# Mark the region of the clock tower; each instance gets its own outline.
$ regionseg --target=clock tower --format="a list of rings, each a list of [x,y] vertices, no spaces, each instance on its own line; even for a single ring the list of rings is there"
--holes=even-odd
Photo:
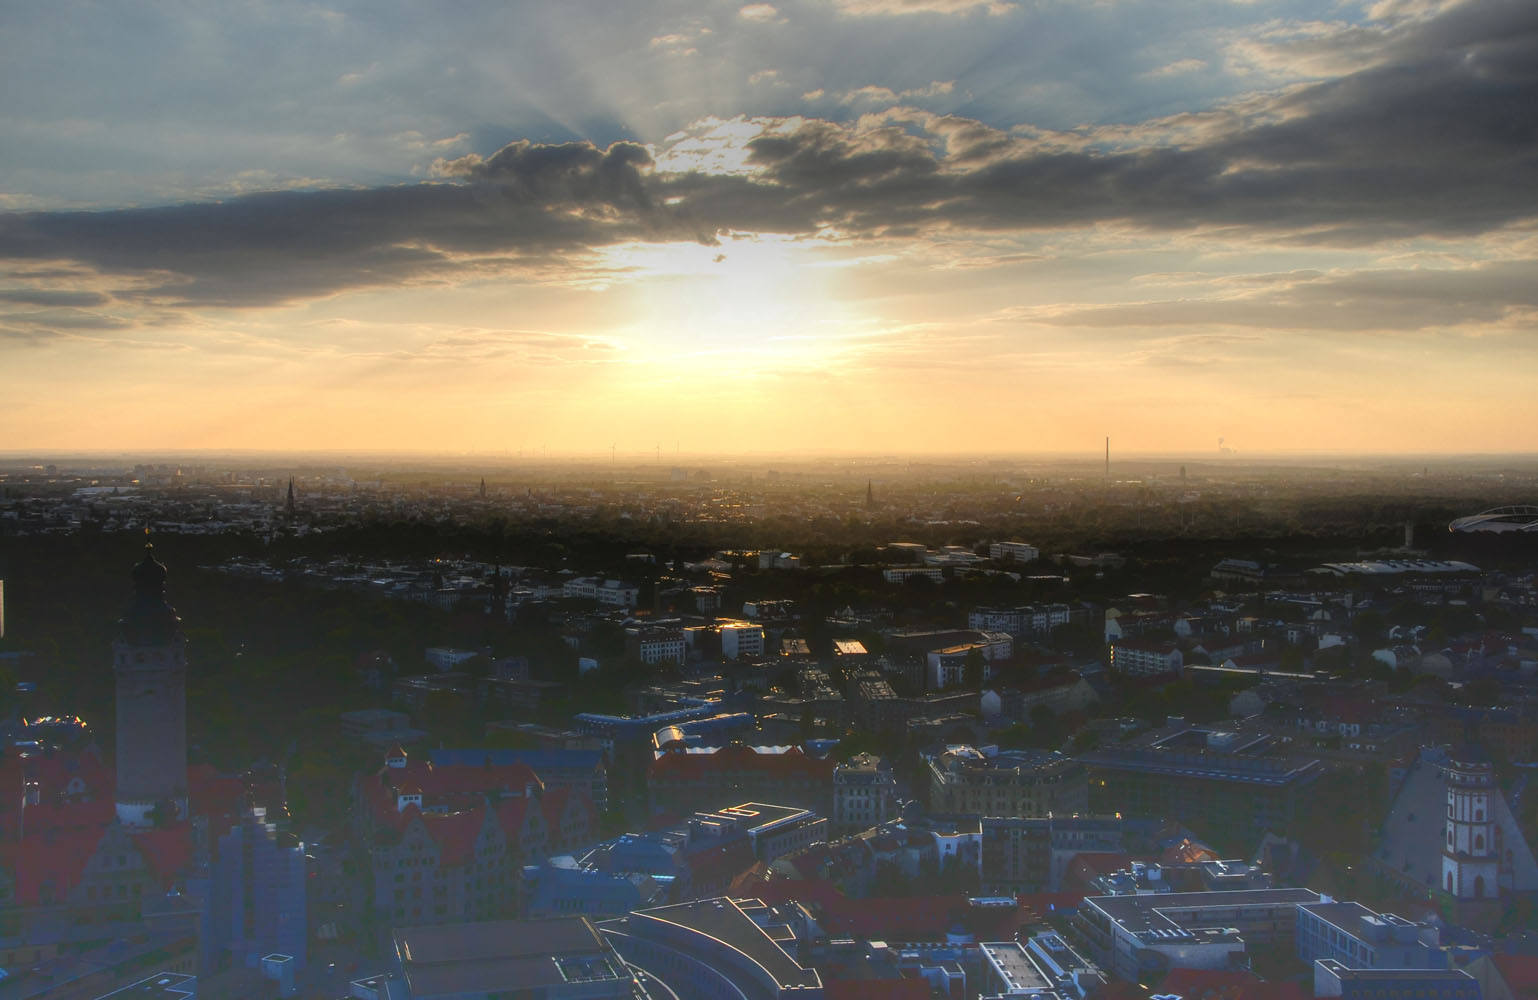
[[[147,829],[159,822],[181,821],[188,817],[185,673],[185,641],[178,616],[165,600],[166,567],[154,559],[153,545],[145,545],[144,559],[133,568],[134,601],[119,623],[117,637],[113,645],[116,688],[116,811],[119,822],[131,829]]]

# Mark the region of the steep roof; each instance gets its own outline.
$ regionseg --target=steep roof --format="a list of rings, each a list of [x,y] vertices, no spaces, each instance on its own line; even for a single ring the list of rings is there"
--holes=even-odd
[[[650,766],[653,777],[690,780],[727,771],[752,771],[783,777],[803,777],[813,780],[831,781],[835,762],[831,759],[817,759],[806,756],[797,746],[781,752],[761,752],[746,745],[729,745],[713,752],[668,751],[656,758]]]
[[[424,832],[438,846],[440,866],[458,866],[473,858],[476,843],[488,816],[484,806],[479,809],[444,815],[425,814],[422,818]]]

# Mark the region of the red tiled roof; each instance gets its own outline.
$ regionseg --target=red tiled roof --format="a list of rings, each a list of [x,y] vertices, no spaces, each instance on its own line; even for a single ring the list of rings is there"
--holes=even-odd
[[[7,845],[0,860],[11,872],[15,880],[15,899],[19,905],[38,905],[42,888],[51,883],[54,901],[61,901],[80,880],[86,865],[105,835],[105,827],[87,828],[61,829],[49,837],[29,838],[20,844]]]
[[[458,866],[473,858],[476,843],[487,817],[486,811],[483,807],[476,810],[443,815],[426,814],[422,816],[423,828],[429,838],[438,846],[440,866]]]
[[[537,817],[542,820],[544,815],[537,809],[530,810],[531,800],[524,798],[510,798],[499,801],[495,806],[497,818],[510,844],[520,843],[531,819]]]
[[[1538,996],[1538,956],[1504,953],[1491,955],[1491,959],[1509,988],[1520,996]]]
[[[190,824],[180,824],[172,827],[142,832],[134,835],[133,841],[148,865],[164,883],[186,875],[191,870],[193,849]]]
[[[23,815],[25,840],[30,841],[43,837],[50,833],[65,831],[94,830],[100,833],[116,817],[116,807],[111,800],[93,800],[88,802],[67,803],[52,803],[46,802],[26,806]]]

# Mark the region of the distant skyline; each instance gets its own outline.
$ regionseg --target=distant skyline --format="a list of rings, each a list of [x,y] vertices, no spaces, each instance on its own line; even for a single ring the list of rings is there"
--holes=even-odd
[[[541,447],[569,455],[668,453],[1095,453],[1109,433],[1115,454],[1237,455],[1538,453],[1538,5],[1526,0],[814,0],[768,3],[251,3],[100,5],[64,1],[0,10],[0,379],[5,451],[303,451],[497,454]]]

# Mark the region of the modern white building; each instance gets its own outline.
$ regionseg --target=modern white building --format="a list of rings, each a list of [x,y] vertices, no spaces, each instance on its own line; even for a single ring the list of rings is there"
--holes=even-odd
[[[1439,932],[1435,926],[1417,923],[1390,913],[1379,914],[1357,902],[1322,902],[1298,905],[1295,946],[1298,959],[1311,966],[1315,961],[1330,959],[1352,968],[1397,969],[1436,969],[1445,966],[1445,953],[1439,948]]]
[[[1148,641],[1134,638],[1117,641],[1111,644],[1111,672],[1129,676],[1156,676],[1166,674],[1178,673],[1183,665],[1183,655],[1173,642]]]
[[[1094,953],[1089,956],[1117,977],[1137,982],[1145,975],[1159,975],[1173,968],[1204,969],[1230,969],[1247,947],[1291,939],[1296,931],[1298,905],[1324,901],[1318,893],[1303,888],[1285,888],[1143,895],[1086,897],[1074,919]]]
[[[626,652],[647,666],[662,663],[684,664],[686,655],[686,641],[681,629],[656,626],[632,626],[626,629]]]
[[[1023,542],[992,542],[989,547],[989,558],[995,561],[1010,561],[1020,563],[1025,563],[1037,560],[1040,554],[1036,547]]]
[[[729,660],[753,659],[762,657],[764,653],[765,635],[762,626],[747,622],[724,622],[719,627],[722,655]]]
[[[1013,636],[1049,634],[1053,628],[1070,623],[1072,610],[1068,604],[1056,603],[1050,604],[1020,606],[1012,608],[995,608],[979,607],[969,613],[968,624],[970,628],[991,631],[1007,632]]]
[[[590,599],[597,601],[600,605],[632,609],[636,608],[639,600],[639,589],[637,585],[618,580],[589,577],[576,577],[565,582],[562,589],[562,597]]]

